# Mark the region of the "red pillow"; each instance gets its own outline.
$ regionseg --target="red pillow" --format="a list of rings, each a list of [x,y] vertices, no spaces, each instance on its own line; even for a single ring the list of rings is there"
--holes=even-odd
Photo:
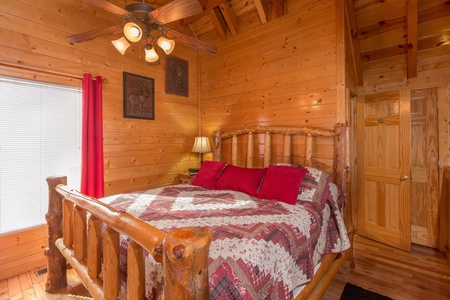
[[[232,165],[228,165],[225,169],[222,174],[219,178],[216,185],[216,189],[223,190],[231,190],[243,192],[251,196],[256,196],[262,180],[266,172],[266,168],[262,169],[256,168],[245,168],[239,167]]]
[[[225,162],[204,161],[199,170],[197,174],[192,182],[193,185],[200,186],[210,189],[214,189],[219,176],[224,168],[226,164]]]
[[[290,204],[295,205],[297,201],[300,185],[307,171],[306,169],[287,166],[269,166],[260,191],[257,195],[258,198],[261,198],[281,201]]]

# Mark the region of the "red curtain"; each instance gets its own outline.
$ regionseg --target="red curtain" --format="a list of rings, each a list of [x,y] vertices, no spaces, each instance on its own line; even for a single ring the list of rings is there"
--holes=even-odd
[[[81,192],[87,195],[94,197],[99,198],[104,196],[104,174],[103,151],[102,111],[102,76],[97,76],[94,81],[91,74],[84,74],[82,89],[82,162],[81,172]]]

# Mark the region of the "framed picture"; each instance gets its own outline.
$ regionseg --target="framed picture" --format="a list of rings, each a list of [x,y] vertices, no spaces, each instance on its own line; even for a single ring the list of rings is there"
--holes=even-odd
[[[189,74],[188,65],[188,61],[179,58],[174,56],[168,55],[166,61],[165,87],[165,92],[168,93],[187,97],[189,96],[188,83]]]
[[[125,72],[123,72],[123,118],[133,118],[153,120],[155,119],[154,94],[154,79]]]

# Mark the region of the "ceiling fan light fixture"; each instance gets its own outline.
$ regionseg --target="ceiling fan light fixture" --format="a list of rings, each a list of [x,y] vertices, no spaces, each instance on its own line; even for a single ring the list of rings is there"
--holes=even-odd
[[[159,36],[157,43],[161,49],[163,49],[166,54],[169,55],[173,50],[175,46],[175,41],[168,39],[162,36],[160,38]]]
[[[124,55],[126,51],[130,45],[130,44],[125,37],[122,37],[119,39],[111,41],[115,48],[123,55]]]
[[[155,62],[159,60],[159,56],[156,52],[154,47],[152,45],[148,44],[146,44],[144,50],[145,48],[145,60],[150,63],[151,63]]]
[[[136,42],[140,41],[143,37],[143,29],[137,24],[133,22],[130,22],[126,23],[123,30],[124,34],[128,41],[132,42]]]

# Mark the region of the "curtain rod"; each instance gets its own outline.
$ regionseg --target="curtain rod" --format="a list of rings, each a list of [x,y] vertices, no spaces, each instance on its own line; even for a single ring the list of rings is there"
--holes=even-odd
[[[82,80],[84,76],[80,75],[75,75],[67,73],[55,71],[53,70],[46,70],[35,67],[21,65],[9,62],[4,61],[0,61],[0,65],[15,68],[17,69],[21,69],[29,71],[34,71],[38,72],[43,73],[60,76],[64,77],[77,79]],[[108,81],[106,78],[102,78],[102,82],[104,83],[108,83]]]

